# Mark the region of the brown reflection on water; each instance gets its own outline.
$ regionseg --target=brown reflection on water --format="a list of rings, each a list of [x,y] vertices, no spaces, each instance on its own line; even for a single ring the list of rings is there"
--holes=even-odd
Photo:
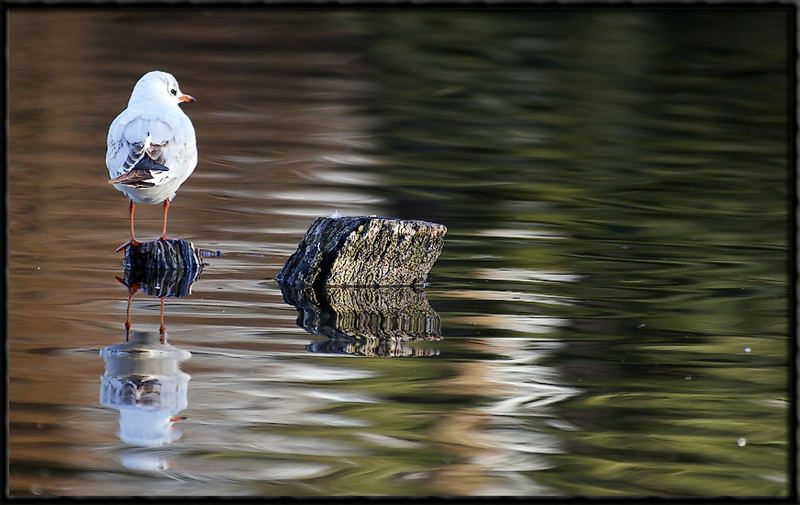
[[[124,108],[133,83],[145,71],[156,68],[172,71],[199,101],[185,109],[198,131],[200,161],[196,171],[180,190],[170,213],[170,231],[176,236],[228,255],[209,276],[209,281],[272,278],[312,217],[334,212],[366,214],[383,213],[384,201],[366,193],[352,164],[367,165],[371,158],[360,150],[372,142],[364,129],[370,123],[360,111],[359,96],[368,86],[359,79],[358,40],[326,23],[326,15],[319,15],[319,30],[297,30],[308,18],[303,13],[279,13],[253,22],[248,11],[227,12],[228,21],[239,29],[224,29],[214,13],[198,10],[181,13],[181,24],[169,21],[173,11],[159,11],[150,23],[140,24],[140,11],[41,11],[21,9],[10,14],[10,106],[9,159],[10,309],[12,334],[23,332],[34,339],[52,332],[54,319],[105,319],[101,294],[111,289],[105,272],[116,271],[121,257],[113,253],[113,244],[126,234],[126,199],[106,184],[105,139],[109,122]],[[137,231],[146,240],[158,234],[158,206],[137,206]],[[105,339],[100,334],[86,339],[85,344],[101,345]],[[150,55],[132,65],[130,55]],[[12,339],[12,353],[23,343]],[[64,289],[80,286],[65,297]]]
[[[523,430],[517,417],[536,419],[536,424],[544,427],[551,423],[563,423],[548,406],[580,394],[579,390],[562,384],[555,369],[540,363],[556,352],[562,344],[548,339],[495,338],[473,340],[469,347],[477,351],[504,356],[502,360],[463,362],[455,368],[456,374],[439,385],[441,389],[458,395],[488,389],[490,395],[486,404],[477,408],[466,408],[447,413],[434,429],[433,435],[437,440],[452,445],[463,461],[444,467],[436,474],[431,484],[444,494],[463,494],[482,496],[531,495],[552,495],[554,490],[521,476],[521,472],[530,472],[554,468],[546,456],[563,452],[558,438],[543,431]]]
[[[184,108],[196,126],[200,155],[199,167],[179,192],[170,216],[170,228],[180,238],[217,244],[231,240],[239,250],[260,254],[277,233],[305,228],[308,217],[332,213],[375,212],[378,199],[327,181],[359,182],[346,168],[354,163],[364,167],[371,159],[361,151],[372,143],[364,129],[370,122],[361,114],[358,97],[369,87],[356,77],[361,73],[353,42],[347,34],[323,29],[298,33],[291,25],[301,15],[277,15],[274,23],[247,23],[247,12],[229,13],[232,22],[246,27],[241,31],[221,29],[214,15],[196,11],[188,13],[165,34],[162,23],[147,24],[128,34],[133,15],[66,11],[57,23],[46,22],[53,14],[24,11],[11,14],[12,53],[10,87],[12,96],[10,141],[12,253],[40,253],[38,246],[63,247],[79,236],[90,249],[103,250],[105,242],[124,232],[125,198],[107,185],[104,165],[105,137],[110,120],[125,107],[133,82],[145,71],[156,67],[173,72],[199,101]],[[137,207],[137,224],[145,235],[155,233],[156,206]],[[136,43],[144,44],[136,53],[161,49],[139,67],[122,57],[127,45],[133,51]],[[312,200],[307,193],[310,184],[319,192]],[[238,243],[244,231],[252,242]],[[246,46],[252,50],[232,55]],[[25,64],[35,58],[41,65]],[[38,240],[25,240],[32,233]],[[341,178],[333,175],[344,168]]]
[[[372,145],[359,97],[370,88],[360,77],[359,39],[329,23],[329,14],[311,14],[316,29],[308,30],[308,12],[264,14],[255,22],[248,11],[227,12],[227,29],[214,13],[199,10],[181,11],[180,24],[171,20],[176,11],[160,11],[141,24],[142,11],[72,11],[20,9],[10,13],[9,112],[9,306],[12,487],[14,492],[69,494],[70,485],[52,476],[56,469],[115,467],[97,454],[84,450],[85,445],[114,443],[114,420],[97,412],[97,379],[102,373],[102,363],[88,357],[121,338],[120,319],[126,309],[113,276],[121,274],[121,256],[113,249],[126,232],[126,199],[106,183],[105,140],[109,123],[125,107],[132,85],[144,72],[154,69],[170,70],[198,101],[185,109],[197,131],[200,159],[197,170],[179,191],[170,212],[170,234],[224,254],[209,261],[211,267],[194,294],[176,303],[170,315],[179,341],[190,335],[202,349],[241,348],[263,352],[295,350],[304,344],[257,341],[236,331],[254,324],[253,312],[269,319],[270,332],[297,331],[277,289],[265,290],[272,309],[264,316],[264,287],[257,283],[272,278],[312,218],[322,214],[386,214],[384,200],[363,191],[377,176],[362,179],[357,170],[374,162],[364,149]],[[159,231],[159,206],[137,206],[137,234],[147,241]],[[158,299],[134,301],[141,325],[158,324]],[[26,465],[46,470],[31,478]],[[53,381],[65,385],[54,395]]]

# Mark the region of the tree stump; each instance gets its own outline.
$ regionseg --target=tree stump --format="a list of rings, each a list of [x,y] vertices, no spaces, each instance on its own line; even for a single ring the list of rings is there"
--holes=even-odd
[[[156,240],[144,243],[137,247],[126,247],[124,262],[125,274],[124,283],[128,286],[138,285],[148,295],[159,297],[182,297],[190,293],[192,283],[198,279],[203,267],[200,251],[192,244],[184,240],[176,239],[167,241]]]
[[[428,272],[440,255],[447,229],[443,225],[424,221],[360,216],[362,217],[317,218],[311,225],[300,242],[296,251],[287,261],[276,278],[279,283],[297,286],[313,286],[318,288],[328,286],[408,286],[423,285],[427,279]]]

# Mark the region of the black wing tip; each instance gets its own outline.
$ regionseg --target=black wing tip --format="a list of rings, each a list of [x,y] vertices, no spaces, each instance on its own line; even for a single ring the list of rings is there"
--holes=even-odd
[[[132,169],[133,171],[138,169],[145,170],[168,171],[169,168],[155,161],[151,158],[145,154],[141,159]]]
[[[124,183],[122,184],[129,186],[140,188],[152,187],[155,186],[155,183],[139,181],[138,182]]]

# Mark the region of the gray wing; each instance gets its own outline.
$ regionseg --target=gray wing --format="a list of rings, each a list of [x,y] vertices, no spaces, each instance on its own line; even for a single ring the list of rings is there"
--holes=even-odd
[[[172,129],[162,120],[149,120],[141,118],[137,118],[127,124],[123,131],[123,140],[128,147],[127,156],[123,163],[124,171],[131,170],[146,157],[164,167],[164,153],[172,137]]]
[[[148,119],[140,116],[126,122],[125,114],[121,114],[110,127],[108,139],[108,148],[106,160],[111,177],[118,177],[135,169],[148,170],[169,170],[164,161],[164,154],[172,137],[172,130],[167,123],[158,119]]]

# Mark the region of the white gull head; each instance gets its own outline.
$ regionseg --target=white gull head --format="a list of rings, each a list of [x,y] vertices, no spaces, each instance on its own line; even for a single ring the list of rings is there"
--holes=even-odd
[[[151,71],[142,76],[135,85],[131,94],[128,104],[129,107],[141,104],[148,104],[152,106],[158,104],[177,106],[180,102],[193,102],[194,98],[181,92],[176,78],[171,74],[161,71]]]

